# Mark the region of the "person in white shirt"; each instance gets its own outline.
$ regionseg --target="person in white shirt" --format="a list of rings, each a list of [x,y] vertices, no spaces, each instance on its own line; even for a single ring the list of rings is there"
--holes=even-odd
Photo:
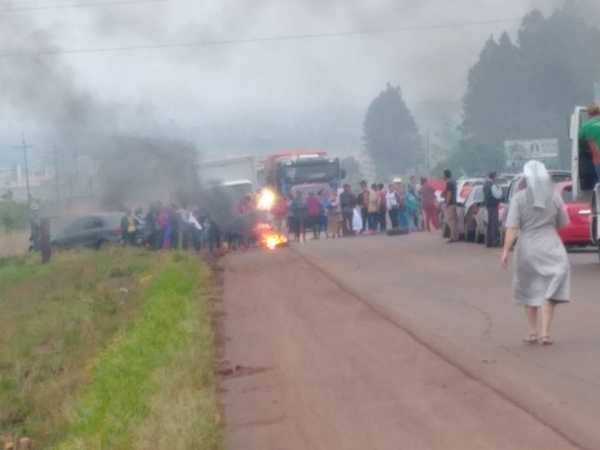
[[[386,193],[385,198],[386,202],[386,206],[392,227],[392,229],[398,229],[398,221],[399,205],[398,196],[394,184],[390,184]]]

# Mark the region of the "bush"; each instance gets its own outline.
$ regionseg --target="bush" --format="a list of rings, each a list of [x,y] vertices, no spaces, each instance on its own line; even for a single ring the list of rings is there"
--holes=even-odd
[[[6,232],[17,230],[21,230],[26,229],[28,221],[27,205],[17,203],[13,201],[0,201],[0,225]]]

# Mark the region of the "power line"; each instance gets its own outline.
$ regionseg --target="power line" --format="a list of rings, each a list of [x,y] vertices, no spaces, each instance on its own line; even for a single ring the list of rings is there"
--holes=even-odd
[[[8,14],[26,12],[30,12],[52,10],[78,8],[93,8],[109,6],[119,6],[150,3],[163,3],[169,0],[115,0],[113,1],[106,1],[98,2],[98,1],[82,3],[62,4],[56,4],[41,6],[29,6],[13,8],[0,8],[0,14]]]
[[[460,23],[417,26],[410,26],[394,29],[370,29],[339,32],[312,33],[302,34],[280,35],[252,38],[231,39],[175,43],[142,44],[138,45],[107,47],[71,49],[49,48],[28,52],[8,52],[0,53],[0,58],[4,58],[24,56],[47,56],[77,54],[104,53],[109,53],[160,49],[240,45],[246,44],[290,41],[313,40],[331,38],[339,38],[385,34],[393,34],[397,33],[457,29],[496,24],[520,22],[522,18],[507,18],[482,21],[476,21]]]

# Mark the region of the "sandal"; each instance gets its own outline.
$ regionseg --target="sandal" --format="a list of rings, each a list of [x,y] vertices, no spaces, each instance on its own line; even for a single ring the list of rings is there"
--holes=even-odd
[[[540,337],[540,344],[547,346],[551,346],[554,343],[550,337],[551,336],[544,336]]]
[[[523,342],[527,344],[534,344],[538,343],[538,338],[537,334],[532,333],[527,337],[523,339]]]

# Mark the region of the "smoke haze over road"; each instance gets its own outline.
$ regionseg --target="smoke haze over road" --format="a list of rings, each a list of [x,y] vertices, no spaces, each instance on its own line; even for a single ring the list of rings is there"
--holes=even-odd
[[[477,2],[458,0],[453,2],[372,0],[368,1],[215,1],[168,0],[65,9],[45,9],[2,14],[2,54],[52,48],[72,50],[199,42],[355,31],[379,31],[372,34],[222,45],[43,55],[38,58],[4,56],[0,76],[5,97],[0,113],[9,129],[40,128],[63,134],[80,127],[120,129],[145,134],[149,132],[192,140],[206,147],[218,142],[234,129],[242,135],[232,146],[246,138],[255,146],[272,138],[272,127],[295,129],[314,128],[319,135],[319,122],[338,123],[338,134],[347,134],[360,145],[360,124],[369,101],[389,82],[399,85],[420,126],[433,127],[459,117],[468,70],[478,57],[484,40],[507,29],[514,37],[521,17],[535,6],[548,13],[561,1],[486,0]],[[26,5],[49,6],[58,5],[50,0]]]

